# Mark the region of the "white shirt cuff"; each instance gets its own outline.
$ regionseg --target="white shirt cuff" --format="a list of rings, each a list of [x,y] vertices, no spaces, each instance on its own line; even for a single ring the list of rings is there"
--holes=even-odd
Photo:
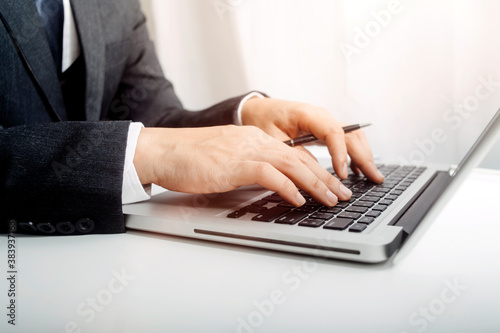
[[[150,194],[151,186],[149,185],[145,188],[141,183],[137,174],[133,161],[139,135],[143,124],[139,122],[135,122],[130,124],[128,133],[124,169],[123,174],[122,197],[122,204],[127,204],[147,200],[151,198]],[[149,195],[147,192],[149,189]]]
[[[265,98],[266,97],[257,92],[251,92],[242,99],[239,105],[236,116],[235,123],[236,125],[240,126],[244,125],[242,123],[242,115],[241,117],[242,108],[245,102],[251,98],[256,97],[261,98]]]

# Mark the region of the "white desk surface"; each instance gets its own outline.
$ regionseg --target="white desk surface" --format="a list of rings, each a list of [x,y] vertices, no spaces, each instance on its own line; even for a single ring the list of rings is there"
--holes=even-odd
[[[299,332],[500,332],[500,172],[475,170],[413,249],[400,262],[369,265],[337,261],[140,232],[129,232],[125,234],[64,237],[38,237],[16,236],[18,270],[16,327],[7,324],[7,278],[0,279],[1,332]],[[7,236],[0,235],[0,270],[7,272]],[[122,282],[114,276],[124,273],[129,276]]]

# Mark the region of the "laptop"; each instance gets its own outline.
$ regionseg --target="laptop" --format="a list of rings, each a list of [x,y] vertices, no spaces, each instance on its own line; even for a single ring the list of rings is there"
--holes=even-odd
[[[426,225],[433,221],[425,218],[433,210],[440,210],[465,179],[472,169],[478,165],[500,136],[500,109],[492,119],[457,167],[430,165],[415,166],[390,164],[377,166],[385,176],[385,182],[379,185],[369,182],[362,176],[350,174],[347,180],[342,181],[353,193],[352,198],[333,207],[326,207],[316,202],[305,193],[306,205],[296,208],[287,203],[277,194],[258,186],[247,186],[227,193],[209,194],[188,194],[168,191],[155,195],[148,201],[123,206],[127,228],[132,229],[275,250],[315,256],[370,263],[384,262],[391,258],[415,232],[424,219]]]

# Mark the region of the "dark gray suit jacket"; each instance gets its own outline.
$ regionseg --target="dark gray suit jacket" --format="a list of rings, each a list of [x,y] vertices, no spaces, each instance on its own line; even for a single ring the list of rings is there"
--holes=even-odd
[[[31,76],[10,38],[5,25],[0,26],[0,226],[5,233],[8,225],[19,232],[27,231],[42,234],[120,233],[125,231],[121,203],[121,192],[124,160],[129,120],[140,121],[149,126],[181,127],[190,126],[207,126],[233,123],[235,111],[242,97],[230,99],[205,110],[194,112],[186,111],[177,97],[170,82],[164,77],[147,32],[144,18],[137,0],[71,0],[85,64],[85,122],[66,121],[68,118],[55,65],[51,55],[42,24],[33,0],[1,0],[0,9],[33,72]],[[40,82],[40,92],[34,82],[35,78]],[[50,113],[52,108],[58,115]],[[55,121],[58,116],[63,121]]]

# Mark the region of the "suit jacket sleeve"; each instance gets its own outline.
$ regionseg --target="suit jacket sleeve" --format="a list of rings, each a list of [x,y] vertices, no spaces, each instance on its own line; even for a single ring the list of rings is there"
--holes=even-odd
[[[5,233],[8,223],[18,232],[33,232],[39,234],[75,234],[124,232],[124,222],[121,206],[121,191],[126,140],[129,126],[129,122],[61,122],[4,128],[0,127],[0,156],[1,182],[0,201],[2,206],[1,225]]]

